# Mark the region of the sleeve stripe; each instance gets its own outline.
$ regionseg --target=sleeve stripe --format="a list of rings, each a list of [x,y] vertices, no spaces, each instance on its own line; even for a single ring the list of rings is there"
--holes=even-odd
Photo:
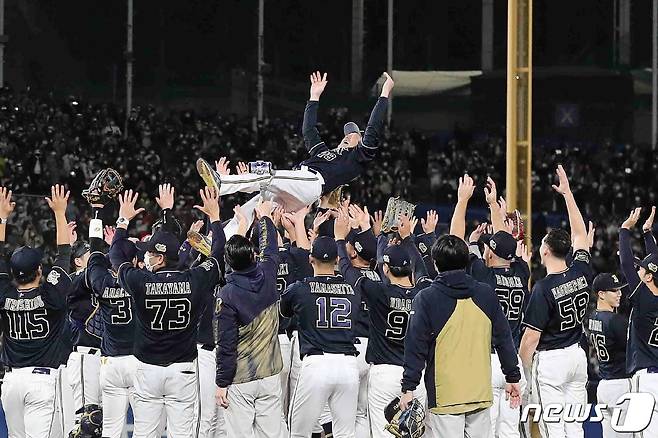
[[[309,150],[309,154],[312,154],[314,150],[314,149],[323,144],[324,144],[324,141],[321,141],[315,145],[311,148]]]
[[[539,332],[542,332],[542,330],[528,323],[524,322],[522,322],[522,325],[526,326],[530,328]]]
[[[377,150],[378,148],[378,146],[369,146],[364,143],[363,142],[362,140],[360,143],[360,145],[363,147],[370,149]]]

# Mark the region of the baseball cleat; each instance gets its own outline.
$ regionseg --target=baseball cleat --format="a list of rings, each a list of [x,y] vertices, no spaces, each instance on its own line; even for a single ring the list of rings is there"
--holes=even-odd
[[[219,192],[221,184],[220,176],[205,159],[199,158],[196,163],[197,170],[199,174],[207,186],[213,188]]]

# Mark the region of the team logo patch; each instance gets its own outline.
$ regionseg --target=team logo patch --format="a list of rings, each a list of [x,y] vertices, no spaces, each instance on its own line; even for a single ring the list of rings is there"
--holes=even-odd
[[[585,252],[579,252],[575,255],[574,259],[580,261],[589,263],[589,255]]]
[[[490,248],[493,250],[495,250],[497,246],[496,242],[492,240],[489,243]]]
[[[156,251],[161,252],[166,252],[167,249],[166,245],[160,243],[156,243],[155,246]]]
[[[425,243],[421,242],[418,246],[419,250],[423,253],[426,253],[428,248],[427,247]]]
[[[222,299],[221,298],[217,298],[216,300],[215,307],[215,314],[219,314],[221,310],[222,303]]]
[[[383,261],[387,263],[390,263],[390,257],[388,255],[384,255],[383,257]]]
[[[57,285],[59,281],[61,274],[55,270],[52,270],[49,274],[47,278],[47,282],[52,284],[53,285]]]
[[[360,242],[355,242],[354,246],[355,248],[358,252],[362,252],[363,250],[363,248]]]
[[[658,271],[658,267],[657,265],[653,263],[649,263],[648,266],[649,270],[654,273]]]
[[[619,281],[618,277],[614,274],[611,275],[611,276],[614,282],[619,282]]]

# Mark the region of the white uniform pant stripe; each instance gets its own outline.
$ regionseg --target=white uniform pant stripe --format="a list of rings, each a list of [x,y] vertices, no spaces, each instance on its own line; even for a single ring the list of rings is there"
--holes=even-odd
[[[632,392],[631,378],[623,379],[601,380],[598,385],[597,390],[597,404],[606,404],[609,408],[603,410],[603,418],[602,426],[603,438],[631,438],[634,434],[618,433],[613,430],[611,424],[612,410],[616,405],[617,400],[624,394]],[[623,422],[625,414],[621,417]]]

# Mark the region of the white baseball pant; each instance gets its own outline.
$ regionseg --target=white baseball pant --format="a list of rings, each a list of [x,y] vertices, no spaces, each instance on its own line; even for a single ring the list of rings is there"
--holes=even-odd
[[[160,366],[147,364],[137,360],[135,379],[134,404],[134,427],[133,438],[151,438],[160,437],[161,423],[161,416],[163,408],[167,419],[167,430],[169,438],[197,438],[199,430],[197,410],[198,406],[196,402],[199,391],[197,360],[190,362],[172,364],[168,366]]]
[[[647,428],[640,433],[634,434],[638,438],[651,438],[658,437],[658,373],[648,373],[646,369],[642,369],[635,372],[632,378],[632,392],[640,392],[649,393],[653,395],[655,401],[652,418]]]
[[[491,427],[491,419],[489,409],[485,409],[464,414],[435,414],[430,412],[425,420],[431,427],[435,438],[493,438]]]
[[[215,350],[210,351],[202,348],[199,344],[198,349],[199,383],[200,389],[198,400],[200,408],[194,410],[200,413],[199,438],[226,438],[226,430],[224,414],[224,410],[217,405],[215,398],[217,387],[215,383],[216,371],[216,361]]]
[[[289,419],[291,438],[309,438],[322,413],[324,406],[328,403],[331,410],[333,438],[354,438],[356,433],[355,427],[359,381],[359,372],[356,357],[339,354],[309,355],[303,358],[299,378],[293,391]]]
[[[58,391],[59,369],[35,367],[25,367],[23,368],[15,368],[11,371],[6,372],[2,386],[2,394],[1,399],[6,420],[9,438],[62,438],[63,434],[61,423],[60,411],[58,407]]]
[[[126,422],[128,406],[133,403],[134,379],[136,371],[137,359],[131,355],[126,356],[108,357],[101,357],[100,376],[100,384],[102,396],[103,416],[103,438],[121,438]]]
[[[65,365],[61,365],[59,369],[58,388],[58,405],[61,413],[62,431],[62,436],[68,436],[70,432],[75,428],[75,424],[76,418],[75,413],[73,392],[68,375],[69,371]]]
[[[284,423],[287,423],[287,414],[289,407],[289,399],[290,393],[289,388],[292,357],[292,347],[290,338],[285,333],[278,335],[283,364],[283,368],[280,374],[281,379],[282,405]]]
[[[287,211],[296,211],[315,202],[320,198],[324,181],[321,175],[305,167],[299,170],[276,170],[273,176],[267,175],[259,175],[250,173],[239,175],[221,175],[220,196],[232,194],[237,192],[248,193],[261,192],[242,205],[241,209],[248,221],[253,220],[253,212],[262,196],[281,206]],[[237,218],[232,218],[224,229],[227,239],[236,233],[238,228]]]
[[[611,426],[612,408],[616,406],[618,399],[624,394],[632,392],[632,383],[630,378],[621,379],[601,380],[598,385],[597,390],[597,403],[602,404],[607,404],[610,408],[603,410],[603,418],[602,426],[603,438],[633,438],[633,433],[619,433],[613,430]]]
[[[395,365],[385,364],[371,365],[368,376],[368,415],[370,423],[371,436],[374,438],[390,438],[391,434],[384,429],[388,423],[385,418],[384,411],[387,405],[395,398],[400,396],[401,392],[401,382],[403,374],[403,367]],[[427,396],[424,384],[422,383],[414,390],[414,395],[424,406],[426,403]]]
[[[356,434],[357,438],[366,438],[370,437],[370,422],[368,418],[368,375],[370,366],[366,361],[366,354],[368,342],[368,338],[363,337],[359,337],[355,345],[356,348],[359,353],[357,357],[357,363],[359,371],[359,386],[356,417]]]
[[[80,418],[85,406],[90,405],[101,405],[100,372],[100,349],[81,346],[77,346],[75,351],[71,353],[67,362],[67,374],[69,379],[69,383],[73,391],[74,405],[76,416],[76,420]]]
[[[498,355],[494,353],[491,357],[493,400],[493,404],[490,410],[493,434],[494,438],[520,438],[520,407],[513,409],[509,406],[510,401],[506,399],[505,387],[507,383],[503,373]],[[522,397],[526,390],[526,378],[522,371],[520,384]],[[521,363],[519,357],[519,364]]]
[[[298,332],[296,330],[292,332],[291,341],[291,360],[289,382],[288,411],[285,413],[289,423],[289,414],[291,406],[291,402],[292,394],[299,378],[302,362],[300,356]],[[312,433],[322,433],[323,431],[322,425],[331,422],[331,414],[329,410],[328,404],[326,404],[319,419],[313,427]]]
[[[533,398],[544,408],[549,404],[572,405],[583,405],[587,403],[586,385],[587,381],[587,360],[584,350],[577,344],[561,349],[535,352],[532,371],[533,381]],[[585,435],[581,423],[575,422],[568,423],[562,421],[554,423],[539,422],[539,428],[543,438],[581,438]]]
[[[281,438],[287,435],[287,431],[282,429],[281,412],[281,386],[279,374],[247,383],[233,384],[228,388],[228,407],[225,412],[228,437],[261,438]]]

